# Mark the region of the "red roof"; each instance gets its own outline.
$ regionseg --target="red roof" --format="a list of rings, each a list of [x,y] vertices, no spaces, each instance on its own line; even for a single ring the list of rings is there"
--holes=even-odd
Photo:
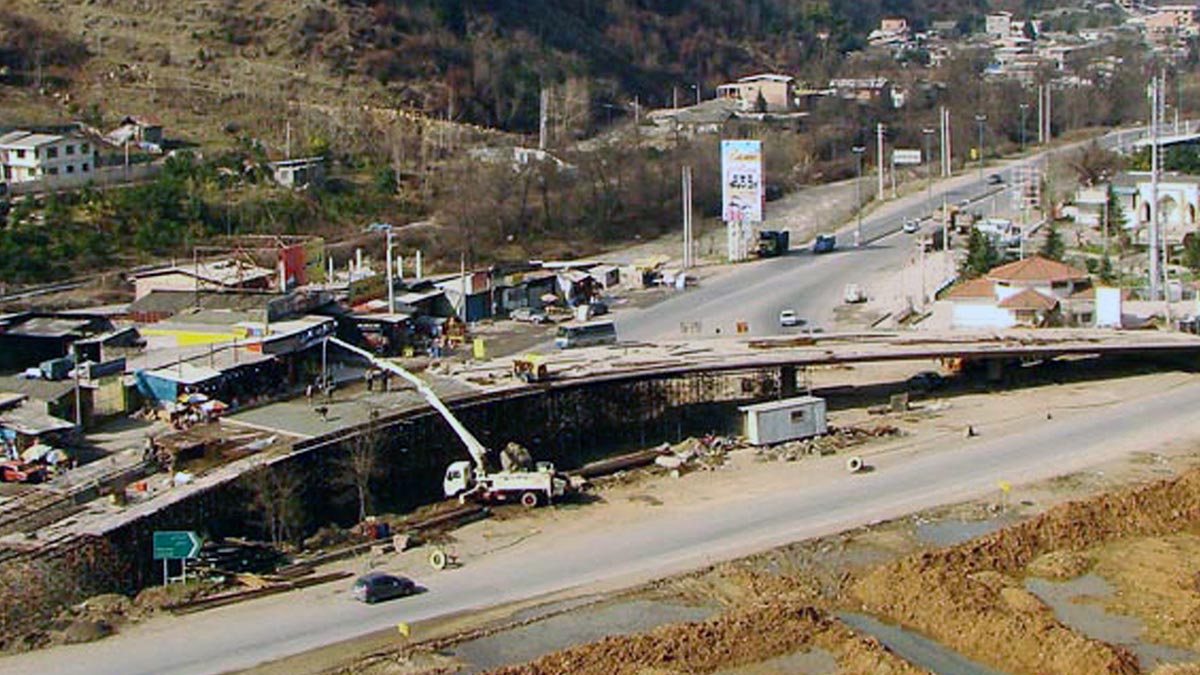
[[[987,299],[991,300],[995,298],[994,282],[988,279],[980,278],[976,278],[960,283],[951,288],[948,292],[945,297],[952,300],[957,299]]]
[[[1040,282],[1049,282],[1080,281],[1089,279],[1089,274],[1085,271],[1060,262],[1047,259],[1040,256],[1033,256],[994,268],[987,274],[988,278],[996,281],[1033,283]]]
[[[1026,289],[998,303],[998,307],[1005,309],[1022,310],[1052,310],[1059,304],[1057,299],[1049,297],[1032,289]]]

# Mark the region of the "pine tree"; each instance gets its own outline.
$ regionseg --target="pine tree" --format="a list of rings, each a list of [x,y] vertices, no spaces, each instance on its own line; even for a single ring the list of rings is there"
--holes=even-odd
[[[997,252],[990,239],[976,228],[972,228],[968,241],[968,254],[961,271],[962,275],[968,278],[975,278],[983,276],[998,263],[999,257]]]
[[[1051,222],[1048,227],[1047,235],[1039,252],[1042,257],[1052,260],[1061,261],[1065,253],[1065,244],[1055,224]]]
[[[1111,259],[1107,254],[1100,261],[1099,267],[1097,271],[1097,275],[1101,281],[1107,284],[1110,284],[1116,281],[1116,276]]]
[[[768,110],[768,103],[761,89],[759,89],[755,104],[755,110],[759,113],[766,113]]]
[[[1106,222],[1102,224],[1105,234],[1109,237],[1117,237],[1119,241],[1123,241],[1124,228],[1127,222],[1127,218],[1122,205],[1118,197],[1110,184],[1107,193]]]

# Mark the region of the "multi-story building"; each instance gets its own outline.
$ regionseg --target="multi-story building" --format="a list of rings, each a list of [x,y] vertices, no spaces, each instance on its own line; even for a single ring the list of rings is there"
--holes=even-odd
[[[72,135],[45,134],[26,131],[15,131],[0,135],[0,179],[6,182],[19,183],[42,180],[50,177],[89,174],[95,170],[97,153],[93,143],[86,138]]]
[[[721,85],[717,89],[718,97],[736,101],[743,110],[755,110],[760,98],[766,107],[762,112],[789,112],[798,109],[796,80],[788,75],[765,73],[744,77],[735,82]]]

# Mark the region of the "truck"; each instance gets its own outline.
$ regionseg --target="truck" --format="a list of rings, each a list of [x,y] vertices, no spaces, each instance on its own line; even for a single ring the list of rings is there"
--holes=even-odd
[[[366,360],[376,367],[399,376],[413,385],[417,391],[447,423],[467,449],[470,459],[453,462],[446,468],[443,479],[443,493],[448,498],[457,498],[464,503],[468,498],[492,502],[504,502],[517,501],[530,508],[551,503],[572,491],[573,485],[567,476],[557,471],[552,463],[546,462],[533,463],[524,449],[511,443],[499,457],[501,466],[498,470],[489,459],[489,450],[458,420],[427,383],[412,373],[388,361],[377,358],[367,351],[334,337],[326,337],[326,342],[344,349]]]
[[[763,258],[770,257],[779,257],[787,254],[790,246],[790,232],[786,230],[763,230],[759,232],[758,247],[758,255]]]

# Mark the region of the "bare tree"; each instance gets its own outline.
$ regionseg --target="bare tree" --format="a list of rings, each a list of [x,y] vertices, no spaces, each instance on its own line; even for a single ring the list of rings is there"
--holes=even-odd
[[[304,517],[303,492],[305,488],[305,478],[302,471],[291,464],[284,464],[277,466],[263,466],[250,473],[246,478],[247,486],[252,494],[252,506],[261,516],[272,542],[276,546],[295,537],[303,523]]]
[[[337,460],[336,483],[354,488],[358,504],[358,519],[360,523],[367,518],[372,496],[372,482],[383,474],[382,450],[386,441],[381,430],[373,425],[362,433],[352,438],[347,442],[344,454]]]

